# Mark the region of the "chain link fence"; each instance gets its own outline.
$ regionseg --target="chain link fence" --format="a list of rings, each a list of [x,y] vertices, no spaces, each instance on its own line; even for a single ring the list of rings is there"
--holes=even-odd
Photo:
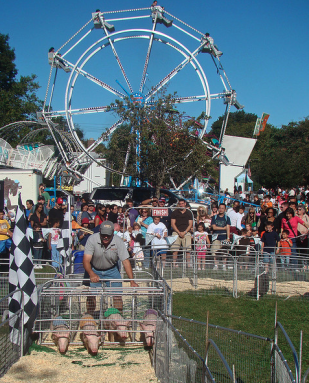
[[[211,340],[215,342],[226,359],[227,363],[232,368],[234,365],[236,380],[240,382],[269,382],[271,374],[270,354],[272,345],[272,340],[268,338],[209,324],[202,322],[186,319],[181,317],[171,316],[170,318],[173,325],[193,347],[197,352],[205,358],[208,340]],[[220,361],[213,351],[208,356],[207,364],[211,371],[216,381],[227,381],[226,369],[222,369]]]

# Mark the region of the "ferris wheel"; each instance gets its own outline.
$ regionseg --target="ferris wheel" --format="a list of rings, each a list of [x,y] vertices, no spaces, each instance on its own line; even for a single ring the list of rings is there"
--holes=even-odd
[[[175,102],[179,111],[191,116],[197,116],[203,114],[204,118],[196,133],[202,141],[206,132],[212,101],[221,99],[220,105],[223,109],[224,116],[219,143],[222,142],[231,106],[233,105],[238,109],[242,108],[236,98],[236,93],[232,88],[226,73],[220,61],[221,52],[215,46],[211,37],[204,34],[157,5],[156,7],[103,12],[97,11],[92,14],[92,18],[65,43],[58,50],[50,49],[49,60],[51,67],[42,114],[50,130],[54,130],[53,119],[60,116],[65,118],[77,149],[75,154],[64,150],[59,140],[55,140],[64,162],[70,171],[78,173],[81,166],[89,160],[98,162],[92,153],[98,145],[109,140],[111,135],[124,121],[118,119],[108,107],[116,99],[123,101],[129,98],[134,100],[146,108],[153,104],[153,100],[164,87],[171,93],[176,92]],[[93,143],[86,149],[77,133],[77,126],[94,137]],[[222,150],[218,144],[214,146],[205,142],[215,157],[220,157]],[[209,74],[212,84],[216,89],[215,93],[210,93]],[[125,167],[122,172],[117,173],[125,174]],[[207,70],[208,79],[204,71]]]

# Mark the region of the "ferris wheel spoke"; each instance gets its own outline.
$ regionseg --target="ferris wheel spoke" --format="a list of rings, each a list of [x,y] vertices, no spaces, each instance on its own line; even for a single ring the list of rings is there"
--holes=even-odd
[[[94,151],[96,147],[97,147],[103,142],[116,130],[118,126],[122,124],[125,121],[122,119],[120,119],[114,123],[111,127],[101,134],[101,136],[91,145],[87,148],[85,152],[82,152],[79,156],[75,158],[71,165],[72,166],[74,167],[78,165],[84,159],[88,152],[90,152]]]
[[[154,35],[154,33],[151,33],[150,39],[146,56],[143,72],[141,81],[139,90],[142,94],[144,88],[147,71],[148,67],[149,61],[150,56],[153,43]],[[154,32],[154,31],[156,24],[155,22],[153,25],[153,32]]]
[[[115,48],[114,44],[111,38],[109,36],[108,39],[113,52],[124,78],[131,93],[133,93],[133,89],[130,83],[123,66]],[[105,27],[105,32],[108,37],[108,33]]]
[[[204,101],[208,99],[207,95],[199,95],[197,96],[193,96],[181,97],[177,97],[174,99],[175,103],[187,103],[200,101]]]
[[[112,87],[106,83],[100,80],[94,76],[82,69],[78,67],[76,67],[75,70],[86,78],[87,78],[91,81],[117,96],[118,96],[122,99],[124,99],[126,96],[122,93]]]
[[[191,62],[193,58],[192,56],[186,56],[186,58],[178,65],[167,75],[160,81],[146,94],[145,99],[147,101],[152,97],[163,87],[175,76]]]

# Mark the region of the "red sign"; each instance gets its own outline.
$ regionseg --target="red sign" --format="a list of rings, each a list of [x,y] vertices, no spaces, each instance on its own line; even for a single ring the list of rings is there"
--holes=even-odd
[[[152,212],[152,216],[168,216],[168,209],[162,208],[164,209],[153,209]]]

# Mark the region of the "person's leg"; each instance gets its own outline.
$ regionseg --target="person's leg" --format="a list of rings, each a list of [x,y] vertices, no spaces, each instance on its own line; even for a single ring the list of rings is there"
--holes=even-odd
[[[182,241],[182,245],[185,252],[186,250],[186,255],[187,267],[192,267],[191,255],[190,250],[191,252],[191,234],[189,233],[187,233],[183,239]]]
[[[294,238],[292,238],[292,242],[291,253],[290,263],[292,268],[297,268],[298,264],[298,257],[297,248],[296,239]]]
[[[177,233],[173,231],[172,236],[176,236],[178,237],[172,245],[171,248],[172,253],[173,251],[173,265],[174,267],[178,267],[177,262],[178,252],[180,247],[181,241]]]
[[[108,270],[102,272],[103,274],[103,280],[107,280],[106,282],[106,286],[108,287],[112,287],[117,288],[117,293],[121,293],[120,287],[122,287],[122,282],[118,282],[110,281],[111,280],[121,280],[121,276],[117,264],[115,267]],[[123,311],[123,303],[122,296],[120,295],[117,295],[113,296],[113,306],[121,312]]]
[[[217,269],[218,267],[218,260],[216,256],[216,252],[221,249],[221,242],[218,240],[214,240],[211,246],[211,251],[214,261],[214,268]]]

